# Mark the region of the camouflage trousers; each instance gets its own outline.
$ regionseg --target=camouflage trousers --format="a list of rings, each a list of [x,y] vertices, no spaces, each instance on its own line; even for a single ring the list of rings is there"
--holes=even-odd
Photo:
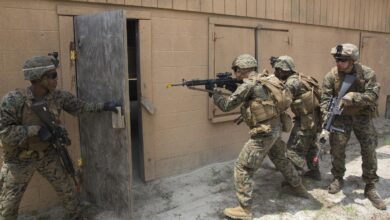
[[[234,171],[234,181],[236,190],[236,194],[239,202],[242,207],[250,208],[252,203],[252,194],[254,186],[253,179],[253,175],[259,167],[267,154],[271,160],[279,171],[283,174],[284,178],[293,186],[297,186],[300,184],[301,180],[297,172],[291,162],[286,158],[286,148],[285,144],[280,137],[280,132],[277,132],[269,136],[251,138],[243,147],[235,164]]]
[[[75,192],[74,185],[72,181],[63,168],[56,154],[53,149],[51,149],[44,153],[43,158],[33,158],[20,160],[14,158],[8,162],[6,157],[1,169],[0,178],[2,181],[0,197],[0,220],[17,220],[18,210],[23,195],[31,178],[36,170],[45,178],[47,179],[54,188],[63,203],[68,216],[72,219],[77,217],[80,212],[79,204],[80,204]]]
[[[318,151],[318,147],[316,142],[317,138],[317,133],[316,129],[310,129],[302,130],[299,120],[294,121],[294,125],[289,137],[287,144],[287,156],[289,160],[293,163],[296,168],[300,170],[304,170],[306,164],[309,170],[318,170],[319,168],[318,162],[316,163],[313,162],[313,159],[316,155]]]
[[[373,183],[377,182],[379,178],[376,173],[377,169],[377,159],[375,150],[378,144],[378,137],[372,120],[369,116],[363,115],[358,116],[341,116],[336,118],[333,124],[336,127],[343,128],[346,133],[335,132],[330,134],[330,141],[332,161],[332,167],[331,172],[335,178],[343,178],[346,169],[345,167],[345,163],[346,153],[345,155],[346,146],[350,138],[351,132],[353,130],[360,144],[362,159],[363,180],[367,183]]]

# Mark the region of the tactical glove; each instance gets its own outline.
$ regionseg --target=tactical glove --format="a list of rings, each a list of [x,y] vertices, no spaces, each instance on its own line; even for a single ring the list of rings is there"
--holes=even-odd
[[[103,107],[103,111],[110,111],[115,112],[117,113],[118,111],[116,107],[118,106],[115,102],[111,101],[107,101],[109,102],[105,102]]]
[[[52,137],[52,133],[46,128],[48,127],[42,126],[38,132],[38,135],[41,141],[50,141]]]
[[[353,105],[353,100],[354,92],[348,92],[347,94],[343,96],[341,101],[340,103],[340,107],[350,106]]]
[[[28,137],[37,136],[39,131],[41,128],[40,126],[36,125],[30,125],[32,126],[27,126],[27,135]]]
[[[319,142],[323,144],[324,144],[329,140],[330,132],[327,130],[325,130],[323,129],[319,137]]]
[[[215,85],[213,84],[206,84],[205,87],[205,89],[210,91],[214,91]],[[214,93],[208,92],[209,97],[211,98],[213,94]]]
[[[232,93],[236,91],[238,86],[237,85],[236,83],[229,83],[225,85],[225,89],[226,89],[232,92]]]

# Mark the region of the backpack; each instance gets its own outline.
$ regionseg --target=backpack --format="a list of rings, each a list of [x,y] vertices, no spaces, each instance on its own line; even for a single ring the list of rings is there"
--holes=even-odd
[[[279,80],[276,76],[272,74],[273,75],[263,76],[259,75],[256,80],[266,88],[270,93],[270,95],[274,101],[278,110],[279,110],[279,113],[286,111],[290,106],[292,102],[292,95],[290,91],[284,86],[283,82]]]

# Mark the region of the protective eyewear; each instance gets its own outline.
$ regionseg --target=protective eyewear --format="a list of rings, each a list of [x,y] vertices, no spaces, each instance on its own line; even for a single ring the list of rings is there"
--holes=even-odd
[[[348,61],[350,59],[340,58],[335,58],[336,62],[343,62],[343,63]]]

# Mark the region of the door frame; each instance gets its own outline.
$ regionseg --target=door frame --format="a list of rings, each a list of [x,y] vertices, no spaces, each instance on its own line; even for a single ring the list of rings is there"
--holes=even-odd
[[[70,61],[70,51],[69,42],[74,42],[74,26],[73,22],[74,16],[103,12],[113,10],[123,10],[125,19],[131,19],[138,20],[138,33],[140,37],[138,43],[139,45],[138,62],[140,80],[142,80],[142,85],[139,86],[140,92],[140,96],[151,101],[153,92],[152,89],[152,60],[151,56],[152,52],[151,33],[151,13],[148,11],[140,11],[129,9],[125,9],[122,7],[111,7],[96,5],[80,6],[79,3],[74,5],[57,5],[57,14],[59,17],[60,54],[62,59],[62,67],[63,77],[61,83],[62,88],[76,94],[76,73],[75,62]],[[153,140],[154,133],[152,129],[151,123],[144,124],[143,121],[151,121],[151,116],[144,108],[140,107],[142,118],[140,118],[140,132],[143,139],[139,141],[143,144],[141,149],[143,156],[141,159],[140,169],[141,177],[144,181],[153,180],[155,175],[154,158],[154,142],[148,140]],[[80,156],[80,141],[78,119],[73,119],[69,116],[65,116],[65,121],[71,125],[71,138],[73,134],[74,145],[79,147],[74,147],[74,152],[71,151],[73,158]],[[133,207],[132,193],[130,191],[131,199],[130,207]],[[145,139],[146,134],[149,138]]]

